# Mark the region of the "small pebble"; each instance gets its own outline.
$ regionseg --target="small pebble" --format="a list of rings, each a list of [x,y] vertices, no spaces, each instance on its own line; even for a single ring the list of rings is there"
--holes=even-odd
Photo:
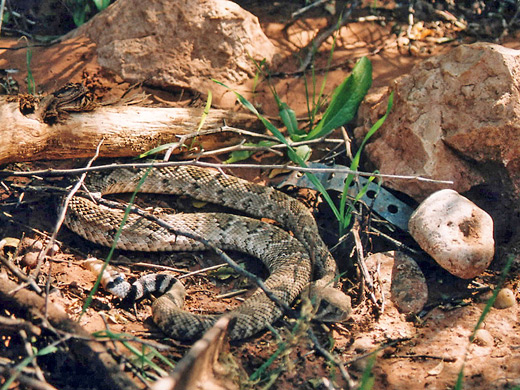
[[[60,248],[58,244],[56,243],[55,242],[49,250],[47,254],[48,256],[52,256],[60,250]]]
[[[33,252],[39,251],[43,249],[43,244],[42,242],[32,238],[28,237],[24,237],[22,241],[22,250],[26,252],[32,251]]]
[[[20,262],[21,265],[28,268],[33,269],[36,267],[38,258],[39,252],[35,251],[30,251],[32,252],[25,253],[22,257],[21,261]]]
[[[362,355],[368,352],[372,351],[377,348],[377,346],[372,338],[368,337],[362,337],[355,340],[351,347],[352,350],[358,355]],[[370,361],[369,357],[357,360],[353,362],[351,367],[355,370],[359,372],[364,372],[368,365]]]
[[[516,304],[516,301],[515,296],[512,290],[508,288],[504,288],[499,291],[493,306],[498,309],[503,309],[511,307]]]
[[[39,252],[43,250],[44,248],[44,243],[41,241],[36,240],[28,237],[25,237],[22,242],[22,250],[25,252]],[[57,252],[61,249],[60,248],[58,244],[54,243],[47,253],[48,256],[52,256]]]
[[[485,347],[493,346],[494,344],[494,339],[493,337],[487,330],[483,329],[478,329],[475,334],[475,336],[473,340],[474,343],[480,346]]]
[[[376,346],[372,337],[360,337],[356,339],[353,343],[351,347],[356,353],[362,354],[372,350],[376,348]]]

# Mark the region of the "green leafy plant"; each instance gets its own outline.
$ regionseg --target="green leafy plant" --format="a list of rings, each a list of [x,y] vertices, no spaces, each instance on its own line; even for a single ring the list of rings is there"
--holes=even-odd
[[[121,342],[123,346],[135,356],[133,363],[142,370],[149,368],[153,369],[157,374],[164,377],[169,373],[157,365],[152,359],[156,358],[171,369],[174,369],[174,364],[164,356],[155,348],[149,345],[142,344],[142,348],[140,349],[131,344],[130,341],[140,341],[134,336],[123,333],[116,333],[107,329],[102,331],[94,332],[92,336],[99,338],[107,338],[113,341]]]
[[[96,7],[98,11],[101,11],[108,7],[110,4],[111,0],[92,0]]]
[[[371,86],[372,82],[372,67],[370,62],[366,57],[362,57],[355,66],[352,71],[351,75],[338,86],[333,93],[331,101],[322,118],[318,123],[303,139],[308,140],[324,137],[337,128],[344,125],[353,119],[361,102]]]
[[[323,137],[329,134],[335,129],[351,121],[354,117],[361,102],[371,86],[372,82],[372,68],[371,63],[366,57],[362,57],[353,68],[352,72],[334,91],[330,102],[321,120],[314,126],[312,126],[317,112],[323,105],[322,99],[326,78],[320,89],[319,93],[316,93],[314,70],[312,74],[313,84],[313,93],[310,94],[306,82],[306,91],[308,114],[311,127],[310,132],[304,129],[299,127],[295,112],[287,104],[281,100],[274,87],[269,83],[269,87],[278,107],[280,119],[286,128],[289,138],[293,141],[300,141],[311,140]],[[216,80],[213,81],[229,89],[226,85]],[[257,63],[257,70],[262,71]],[[310,95],[312,95],[312,105],[311,102]]]
[[[20,39],[25,39],[26,43],[27,43],[26,60],[27,76],[26,81],[27,79],[27,85],[28,93],[32,95],[36,94],[36,85],[35,80],[32,73],[31,63],[32,57],[32,51],[30,47],[29,48],[29,43],[26,36],[24,36]]]
[[[359,191],[354,200],[354,203],[350,203],[347,209],[345,209],[346,205],[348,190],[355,178],[354,174],[349,174],[345,182],[341,198],[339,214],[340,214],[340,225],[339,232],[341,237],[344,234],[351,221],[352,211],[355,203],[364,196],[368,188],[368,184],[375,179],[372,175],[366,185]],[[386,112],[371,128],[367,133],[364,138],[350,165],[350,170],[355,171],[359,168],[359,165],[362,151],[367,142],[383,124],[387,118],[393,105],[393,91],[389,97]]]
[[[91,17],[96,13],[101,11],[110,6],[111,0],[70,0],[68,3],[71,8],[71,14],[75,25],[79,27],[87,21]]]
[[[230,156],[230,157],[224,162],[229,164],[244,160],[248,158],[254,153],[253,151],[245,150],[236,150],[238,151],[233,151]],[[243,146],[263,146],[267,148],[268,147],[272,146],[276,143],[275,142],[267,140],[263,140],[256,143],[244,143]]]
[[[368,59],[362,58],[356,65],[351,75],[334,91],[331,102],[322,118],[314,129],[304,135],[298,134],[294,113],[286,104],[279,104],[280,110],[280,116],[290,135],[296,135],[299,139],[308,140],[325,136],[338,127],[343,125],[352,120],[360,103],[371,84],[371,65]],[[337,208],[334,202],[320,181],[311,172],[305,172],[308,178],[325,199],[339,222],[341,235],[350,222],[353,204],[346,208],[346,202],[348,189],[354,177],[352,174],[346,182],[342,195],[340,209]],[[306,161],[298,151],[291,146],[290,142],[277,127],[272,124],[269,120],[259,113],[252,103],[237,92],[233,91],[239,102],[246,108],[256,115],[264,125],[279,141],[287,146],[287,153],[290,159],[301,167],[307,167]],[[386,114],[374,124],[365,137],[351,165],[352,170],[358,169],[362,149],[368,140],[380,127],[388,116],[393,104],[393,92],[389,98]],[[212,81],[231,90],[224,84],[216,80]],[[360,193],[355,199],[359,200],[364,193]]]

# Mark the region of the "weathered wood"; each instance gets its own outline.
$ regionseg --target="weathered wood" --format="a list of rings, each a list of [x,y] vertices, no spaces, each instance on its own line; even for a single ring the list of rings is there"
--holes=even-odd
[[[62,123],[48,125],[34,118],[27,117],[21,114],[17,102],[7,102],[5,98],[0,98],[0,164],[12,162],[31,161],[43,159],[60,159],[92,157],[99,142],[104,139],[100,152],[100,157],[118,157],[135,156],[145,151],[166,143],[178,141],[178,136],[195,132],[199,124],[203,112],[203,108],[159,108],[128,106],[109,106],[99,107],[90,112],[74,113]],[[260,127],[255,116],[223,110],[211,109],[202,130],[215,129],[225,124],[248,129]],[[208,150],[230,144],[232,135],[220,133],[216,135],[199,139],[204,149]]]

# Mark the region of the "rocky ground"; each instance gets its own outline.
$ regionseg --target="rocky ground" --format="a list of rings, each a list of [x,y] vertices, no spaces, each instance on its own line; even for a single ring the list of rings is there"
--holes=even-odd
[[[352,236],[345,247],[332,251],[346,273],[342,288],[353,295],[354,315],[346,323],[328,326],[312,324],[320,344],[345,366],[352,381],[359,383],[364,373],[372,372],[374,389],[440,389],[453,388],[463,368],[463,389],[520,389],[519,304],[503,309],[492,308],[485,318],[476,342],[469,340],[508,259],[515,259],[504,284],[518,297],[518,233],[515,225],[497,229],[495,259],[487,271],[470,282],[456,278],[429,261],[419,262],[431,291],[425,309],[415,316],[405,316],[388,300],[375,306],[364,293],[356,267],[350,267],[354,244]],[[489,40],[520,50],[517,30],[497,31],[496,18],[469,20],[470,28],[461,25],[445,14],[442,18],[427,7],[418,10],[414,24],[407,33],[407,18],[399,19],[398,4],[392,1],[381,2],[380,22],[357,20],[340,29],[329,72],[325,70],[330,51],[331,39],[322,46],[314,62],[317,84],[327,77],[326,95],[341,83],[361,56],[368,56],[373,66],[374,87],[386,87],[426,58],[478,40]],[[123,307],[117,300],[102,292],[98,293],[85,315],[80,318],[81,308],[96,278],[79,264],[88,254],[103,258],[108,250],[94,246],[64,229],[59,233],[60,249],[42,268],[42,275],[51,274],[49,301],[61,308],[89,332],[107,329],[166,345],[163,355],[176,362],[189,350],[190,345],[165,339],[150,319],[150,301],[146,300],[133,308]],[[294,320],[286,320],[276,324],[275,328],[251,339],[231,344],[221,355],[225,371],[245,388],[348,388],[349,380],[308,338],[306,333],[294,331]],[[298,117],[305,117],[307,104],[302,74],[296,72],[300,62],[291,56],[307,44],[317,31],[328,23],[323,9],[313,11],[286,28],[289,12],[299,8],[290,2],[275,2],[266,7],[264,2],[245,1],[240,4],[258,17],[263,31],[284,59],[278,63],[271,80],[282,99],[294,109]],[[99,65],[94,43],[80,34],[58,44],[32,49],[31,70],[39,92],[49,93],[68,82],[87,81],[96,85],[97,100],[107,102],[117,99],[131,87],[131,83]],[[20,238],[24,235],[43,242],[46,232],[52,232],[56,215],[55,197],[28,191],[23,199],[19,197],[23,191],[13,185],[44,184],[40,178],[10,178],[3,179],[0,191],[1,237]],[[247,282],[228,270],[190,277],[185,283],[190,294],[187,309],[207,313],[220,312],[240,303],[240,297],[214,299],[215,295],[247,286]],[[69,360],[65,348],[55,354],[37,358],[45,380],[56,388],[104,388],[98,383],[93,383],[78,362]],[[54,340],[47,332],[33,338],[7,327],[0,348],[1,370],[25,356],[24,339],[40,350]],[[16,36],[7,33],[0,38],[0,69],[18,69],[12,77],[19,83],[20,92],[26,92],[27,51],[11,49],[22,45]],[[210,254],[154,255],[143,259],[142,254],[116,253],[115,260],[162,263],[189,270],[201,269],[215,261]],[[205,100],[195,91],[162,89],[143,83],[152,107],[204,106]],[[368,214],[365,210],[360,230],[366,254],[397,249],[396,245],[369,231]],[[14,162],[3,169],[26,170],[85,166],[85,159],[62,161]],[[277,109],[265,79],[250,96],[257,108],[270,117],[277,116]],[[325,240],[333,246],[336,240],[333,216],[321,201],[317,215]],[[179,209],[199,207],[186,200],[141,197],[138,204]],[[232,172],[250,180],[267,184],[271,181],[266,170],[255,169]],[[419,250],[406,234],[385,227],[375,221],[375,225],[401,243]],[[501,221],[517,221],[518,214],[493,205],[493,199],[487,199],[480,207],[500,210]],[[281,162],[284,158],[268,153],[254,155],[252,160],[261,163]],[[317,205],[312,192],[302,190],[291,193],[311,205]],[[216,100],[221,108],[239,110],[233,99],[222,97]],[[149,266],[126,266],[122,268],[131,275],[138,275]],[[117,358],[132,356],[119,345],[113,351]],[[326,146],[316,146],[315,156],[327,155],[331,150]],[[142,371],[152,379],[158,374],[148,367]],[[65,186],[67,180],[54,179],[50,184]],[[251,91],[253,81],[242,83],[242,89]],[[405,195],[401,197],[413,207],[418,203]],[[343,153],[335,163],[349,164]],[[132,372],[137,383],[145,387],[137,378],[141,373]],[[259,379],[252,381],[250,376],[259,372]],[[11,315],[0,307],[3,317]],[[43,286],[46,278],[37,281]],[[142,367],[134,361],[132,367]]]

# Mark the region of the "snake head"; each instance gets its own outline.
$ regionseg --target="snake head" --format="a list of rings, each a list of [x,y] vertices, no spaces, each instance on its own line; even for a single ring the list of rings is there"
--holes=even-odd
[[[314,319],[323,322],[341,322],[346,320],[350,317],[352,310],[350,297],[338,289],[330,287],[319,287],[315,286],[311,291],[311,295],[315,309]]]

